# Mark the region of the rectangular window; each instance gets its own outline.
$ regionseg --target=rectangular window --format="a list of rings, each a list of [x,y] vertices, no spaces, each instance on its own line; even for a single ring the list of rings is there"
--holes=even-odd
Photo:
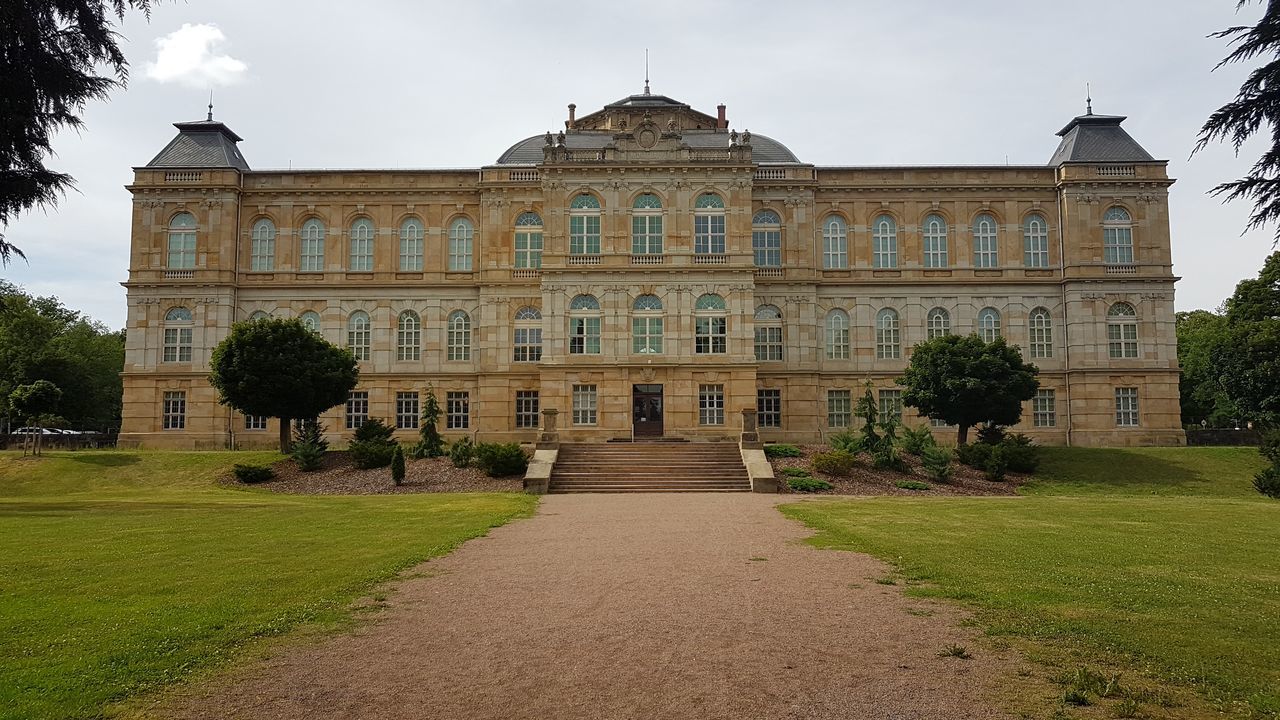
[[[976,268],[994,268],[998,267],[997,233],[977,233],[973,234],[974,250],[974,264]]]
[[[542,355],[542,328],[516,328],[514,332],[514,362],[540,362]]]
[[[699,388],[699,425],[723,425],[725,421],[724,408],[724,384],[701,384]]]
[[[902,390],[886,390],[879,390],[878,398],[879,408],[879,422],[884,423],[901,423],[902,419]]]
[[[515,395],[515,427],[519,429],[538,428],[540,417],[540,399],[538,391],[517,391]]]
[[[755,267],[781,267],[781,230],[754,230],[752,234],[754,258]]]
[[[828,221],[823,232],[823,269],[848,269],[848,255],[847,232],[846,227],[841,223]]]
[[[851,391],[847,389],[839,390],[832,389],[827,392],[828,428],[847,428],[850,424],[852,409]]]
[[[939,429],[944,428],[950,427],[944,419],[930,418],[930,427]]]
[[[597,385],[574,385],[572,389],[572,420],[574,425],[595,425],[597,421]]]
[[[1126,359],[1138,358],[1137,326],[1136,322],[1112,322],[1107,325],[1109,358]]]
[[[762,362],[783,361],[783,336],[782,327],[765,327],[756,327],[754,331],[755,337],[755,350],[756,360]]]
[[[251,243],[251,271],[260,272],[274,270],[275,246],[275,235],[260,237],[256,230]]]
[[[632,222],[632,254],[637,255],[663,254],[663,240],[662,215],[654,215],[633,215]]]
[[[1056,427],[1056,402],[1055,391],[1050,389],[1042,389],[1037,391],[1032,401],[1033,427]]]
[[[727,352],[727,332],[726,317],[696,317],[695,322],[695,354],[723,354]]]
[[[600,215],[571,215],[570,220],[570,255],[600,255]]]
[[[356,429],[363,425],[369,418],[369,393],[365,391],[353,391],[349,395],[346,405],[345,422],[346,429]]]
[[[1131,228],[1104,228],[1104,260],[1106,264],[1134,264],[1134,253]]]
[[[873,235],[873,268],[882,269],[889,269],[896,268],[898,259],[896,235],[888,236],[877,233]]]
[[[945,226],[941,229],[926,230],[923,237],[924,257],[924,268],[946,268],[949,262],[948,253],[947,236]]]
[[[543,247],[543,232],[516,232],[515,237],[515,268],[541,268],[541,262]]]
[[[446,393],[446,429],[469,429],[470,421],[469,391],[452,391]]]
[[[196,252],[196,235],[194,231],[187,232],[181,231],[170,231],[168,238],[168,269],[191,269],[195,268]]]
[[[246,415],[244,418],[244,430],[249,431],[266,430],[267,426],[267,416]]]
[[[763,428],[781,428],[781,389],[757,389],[757,426]]]
[[[402,230],[400,241],[400,248],[399,267],[401,271],[414,272],[423,270],[424,244],[420,226],[413,226],[412,230],[406,231]]]
[[[369,272],[373,270],[373,239],[365,234],[356,235],[354,229],[350,242],[350,259],[349,266],[351,272]]]
[[[1037,228],[1024,231],[1024,263],[1027,268],[1045,268],[1049,266],[1048,236],[1046,232]]]
[[[415,391],[396,392],[396,428],[401,429],[417,429],[419,425],[419,393]]]
[[[587,317],[583,318],[570,318],[570,354],[600,354],[601,350],[600,330],[601,322],[599,317]]]
[[[715,214],[717,215],[695,215],[695,254],[724,254],[726,246],[725,215]]]
[[[1116,425],[1120,427],[1135,427],[1139,425],[1138,389],[1133,387],[1127,388],[1115,388],[1115,405]]]
[[[163,362],[190,362],[192,358],[192,328],[165,328],[164,333]]]
[[[470,272],[472,268],[473,239],[468,228],[456,232],[452,232],[449,241],[449,257],[448,270],[452,272]]]
[[[185,391],[167,391],[163,394],[162,417],[162,429],[167,430],[180,430],[185,428],[186,396]]]
[[[632,317],[633,343],[633,353],[640,354],[663,354],[663,342],[664,322],[662,317]]]
[[[322,272],[324,268],[324,244],[325,240],[322,234],[316,233],[307,233],[305,227],[301,242],[300,272]]]

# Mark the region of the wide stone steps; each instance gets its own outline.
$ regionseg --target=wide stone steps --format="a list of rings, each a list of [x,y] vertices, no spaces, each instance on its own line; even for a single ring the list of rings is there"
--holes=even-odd
[[[737,447],[733,445],[713,445],[701,443],[635,443],[584,444],[562,445],[550,478],[549,493],[692,492],[750,492],[750,482]]]

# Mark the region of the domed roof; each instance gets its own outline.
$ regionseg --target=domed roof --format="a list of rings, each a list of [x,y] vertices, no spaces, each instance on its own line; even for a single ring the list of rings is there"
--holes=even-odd
[[[545,143],[545,133],[519,141],[506,150],[497,160],[497,165],[524,165],[542,163]],[[800,163],[797,157],[783,144],[766,136],[751,132],[752,160],[758,163]],[[731,141],[728,131],[704,130],[683,130],[680,140],[694,150],[712,149],[729,149]],[[613,132],[605,131],[580,130],[565,134],[565,146],[571,150],[583,150],[600,149],[613,141]]]

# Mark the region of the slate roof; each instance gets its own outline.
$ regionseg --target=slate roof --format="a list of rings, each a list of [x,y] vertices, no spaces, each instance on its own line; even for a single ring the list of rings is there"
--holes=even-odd
[[[1153,157],[1119,126],[1126,118],[1122,116],[1099,115],[1087,114],[1075,118],[1056,134],[1063,138],[1048,164],[1053,167],[1068,162],[1147,162],[1154,161]]]
[[[498,165],[518,164],[522,165],[542,163],[543,159],[543,148],[545,144],[545,134],[539,134],[516,143],[503,153],[497,160]],[[800,163],[797,157],[782,143],[762,135],[752,132],[751,139],[753,161],[757,163]],[[682,134],[682,142],[694,149],[726,149],[731,145],[729,132],[710,130],[684,130]],[[566,133],[565,144],[569,149],[598,149],[613,141],[613,131],[596,131],[585,130]]]
[[[243,140],[220,121],[209,120],[173,124],[179,131],[178,135],[148,163],[146,167],[177,168],[222,168],[231,167],[248,171],[250,167],[235,144]]]

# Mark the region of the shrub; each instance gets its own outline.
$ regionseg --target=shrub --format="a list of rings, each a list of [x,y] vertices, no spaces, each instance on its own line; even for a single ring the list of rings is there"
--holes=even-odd
[[[913,480],[902,480],[895,483],[896,487],[909,490],[929,490],[931,486],[927,483]]]
[[[443,439],[438,431],[438,423],[441,412],[437,399],[433,391],[429,389],[427,395],[423,412],[421,417],[420,440],[410,448],[410,455],[415,458],[433,458],[442,456],[445,452]]]
[[[468,438],[464,437],[450,444],[448,451],[449,458],[454,466],[460,468],[466,467],[471,464],[474,454],[474,446]]]
[[[875,429],[879,419],[879,408],[872,391],[872,384],[868,381],[864,386],[864,393],[857,403],[855,409],[855,414],[863,420],[864,424],[862,430],[862,447],[869,452],[877,445],[880,439]]]
[[[850,453],[842,450],[833,450],[826,452],[815,454],[812,459],[812,466],[816,471],[835,476],[848,476],[856,465],[856,457]]]
[[[325,449],[315,444],[296,442],[293,446],[291,455],[300,470],[304,472],[312,472],[320,469],[323,463]]]
[[[899,455],[897,447],[892,441],[892,436],[883,437],[872,454],[872,461],[873,467],[879,470],[891,470],[901,472],[905,471],[909,468]]]
[[[328,442],[324,435],[324,427],[315,419],[298,421],[294,428],[294,443],[290,454],[301,471],[308,472],[319,470],[323,462],[323,458],[328,448]]]
[[[394,451],[398,445],[391,437],[394,430],[379,418],[370,418],[355,430],[349,449],[353,462],[358,468],[365,469],[386,467],[391,464]]]
[[[1262,440],[1259,450],[1260,454],[1269,462],[1275,466],[1280,466],[1280,429],[1272,429],[1263,433]]]
[[[993,450],[993,446],[980,443],[958,445],[955,451],[957,460],[963,464],[970,467],[981,470],[986,468],[987,463]]]
[[[526,472],[528,465],[528,458],[518,443],[481,443],[474,446],[474,458],[476,466],[491,477],[504,477],[514,475],[520,475]]]
[[[923,456],[925,448],[935,446],[936,442],[927,423],[916,428],[902,427],[901,445],[904,452],[918,457]]]
[[[396,486],[402,485],[406,474],[405,459],[401,446],[397,444],[394,448],[391,465],[391,474],[393,482]]]
[[[862,438],[847,430],[831,436],[828,440],[828,444],[835,450],[841,450],[855,455],[863,450]]]
[[[924,449],[922,457],[923,469],[931,480],[942,483],[948,483],[952,476],[953,472],[951,451],[934,445]]]
[[[993,446],[984,467],[986,479],[997,482],[1005,480],[1005,475],[1008,468],[1008,463],[1007,454],[1009,449],[1007,445],[1001,445]]]
[[[811,477],[792,477],[788,479],[788,485],[792,490],[800,492],[813,492],[833,489],[833,485],[827,481]]]
[[[1040,461],[1040,448],[1027,436],[1021,433],[1007,434],[1000,444],[1009,470],[1020,473],[1033,473],[1038,469]]]
[[[1254,487],[1261,493],[1270,497],[1280,499],[1280,467],[1272,466],[1256,474],[1253,481]]]
[[[808,469],[801,467],[784,467],[780,472],[784,475],[790,477],[811,477],[811,473]]]
[[[984,424],[979,427],[977,433],[979,443],[990,445],[998,445],[1005,439],[1006,431],[1002,426],[993,424]]]
[[[234,464],[233,469],[234,476],[240,481],[247,484],[251,484],[268,481],[274,477],[275,473],[269,466],[241,464]]]
[[[769,458],[782,458],[801,457],[803,453],[797,446],[789,444],[770,444],[764,446],[765,455]]]

